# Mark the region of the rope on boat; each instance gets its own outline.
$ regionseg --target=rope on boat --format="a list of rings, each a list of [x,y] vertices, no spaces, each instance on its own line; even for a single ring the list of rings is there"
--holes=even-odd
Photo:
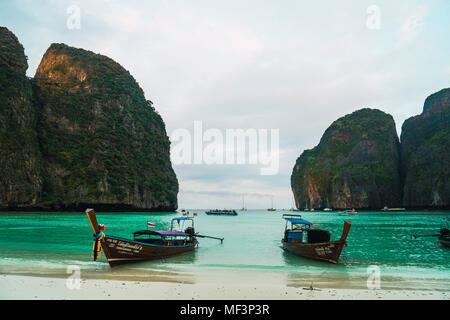
[[[92,256],[94,259],[94,261],[98,260],[96,259],[101,256],[101,243],[105,241],[104,240],[105,234],[104,233],[100,231],[96,236],[94,233],[93,238],[93,242],[94,240],[93,247],[93,252]]]
[[[308,229],[299,225],[296,224],[292,224],[295,226],[301,229],[302,230],[308,230]],[[324,230],[320,228],[313,225],[310,225],[310,227],[320,230]]]

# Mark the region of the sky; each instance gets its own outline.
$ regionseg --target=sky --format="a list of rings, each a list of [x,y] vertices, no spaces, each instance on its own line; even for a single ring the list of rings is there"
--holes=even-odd
[[[130,71],[163,118],[169,137],[182,128],[194,134],[194,123],[201,121],[204,130],[213,129],[224,135],[227,129],[261,130],[279,130],[279,170],[273,175],[261,175],[261,165],[247,162],[243,164],[173,164],[181,188],[178,198],[180,208],[240,208],[244,199],[248,209],[269,208],[273,197],[274,208],[289,208],[293,206],[290,177],[295,161],[302,152],[317,145],[324,131],[336,119],[363,107],[376,108],[393,115],[400,136],[402,123],[408,118],[421,113],[424,101],[428,95],[450,86],[450,1],[390,0],[307,1],[293,0],[276,1],[156,0],[145,1],[94,0],[86,1],[46,0],[0,0],[0,25],[5,26],[17,35],[29,59],[28,76],[32,77],[44,53],[51,43],[64,43],[108,56]],[[172,141],[172,150],[178,145]]]

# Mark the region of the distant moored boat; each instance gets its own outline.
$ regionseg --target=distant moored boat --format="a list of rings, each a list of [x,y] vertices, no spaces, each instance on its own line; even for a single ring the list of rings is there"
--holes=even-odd
[[[242,202],[242,206],[241,211],[247,211],[247,209],[245,205],[244,197],[243,195]]]
[[[267,209],[267,211],[272,211],[272,212],[277,210],[273,207],[273,197],[272,195],[271,204],[271,208]]]
[[[386,206],[381,210],[384,211],[390,211],[394,212],[399,211],[406,211],[406,208],[389,208]]]
[[[212,210],[206,211],[206,214],[209,215],[221,215],[232,216],[236,216],[239,214],[234,210],[229,210],[225,209],[221,210],[215,209],[217,210]]]
[[[354,209],[350,210],[345,210],[344,213],[350,215],[356,215],[359,213]]]

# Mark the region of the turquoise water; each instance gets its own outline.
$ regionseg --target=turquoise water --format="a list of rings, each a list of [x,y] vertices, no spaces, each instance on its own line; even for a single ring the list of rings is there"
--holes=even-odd
[[[333,212],[300,212],[304,218],[331,232],[333,241],[341,237],[344,219],[353,221],[348,240],[348,245],[344,250],[338,265],[305,259],[284,251],[279,247],[285,224],[281,218],[283,211],[273,212],[250,210],[234,217],[206,215],[203,210],[198,210],[199,215],[194,218],[196,231],[206,235],[225,237],[224,242],[208,239],[199,239],[200,244],[198,250],[168,259],[141,263],[110,270],[103,256],[100,262],[91,262],[92,234],[90,226],[84,213],[0,213],[0,274],[64,274],[67,265],[77,265],[89,276],[135,276],[174,272],[187,275],[218,271],[233,274],[249,272],[254,273],[261,272],[267,275],[285,276],[288,282],[293,283],[300,279],[322,279],[357,286],[364,283],[369,265],[377,265],[380,269],[382,279],[403,287],[423,287],[446,290],[450,289],[450,249],[436,246],[434,238],[413,239],[412,234],[434,234],[449,212],[405,212],[401,213],[361,212],[356,217]],[[181,215],[176,213],[97,213],[98,222],[107,225],[106,234],[131,238],[134,231],[146,229],[146,221],[156,222],[157,229],[168,229],[172,218]]]

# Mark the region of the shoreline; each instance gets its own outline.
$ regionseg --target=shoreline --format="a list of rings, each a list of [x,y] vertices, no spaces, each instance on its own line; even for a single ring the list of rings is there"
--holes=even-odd
[[[44,206],[22,207],[0,207],[0,213],[85,213],[85,210],[89,208],[94,208],[97,213],[128,213],[126,212],[135,213],[180,213],[178,208],[175,209],[167,207],[147,208],[141,208],[122,206],[116,206],[86,205],[88,206],[76,207],[69,206],[67,207],[60,207],[52,206],[48,207]],[[385,211],[381,208],[353,208],[360,212],[387,213],[400,213],[421,212],[425,213],[430,212],[450,212],[450,207],[412,207],[410,208],[406,207],[405,210],[391,210]],[[305,213],[324,212],[322,208],[314,208],[316,211],[305,211],[301,209],[297,211],[292,211],[287,208],[285,209],[281,208],[274,211],[277,212],[301,212]],[[332,213],[338,213],[338,212],[351,209],[345,209],[333,208],[332,211],[326,211]],[[207,211],[211,209],[184,209],[187,211]],[[263,208],[261,209],[248,209],[245,211],[267,211]],[[241,212],[240,208],[234,210]]]
[[[111,268],[105,263],[93,262],[67,261],[63,264],[59,263],[42,265],[38,260],[33,263],[18,263],[12,261],[8,263],[0,263],[0,279],[11,276],[53,279],[68,279],[71,271],[76,269],[83,280],[91,282],[114,281],[152,283],[165,283],[215,286],[213,285],[224,284],[264,286],[279,286],[298,288],[308,287],[312,284],[314,288],[325,289],[341,289],[366,290],[369,277],[367,267],[360,267],[343,270],[339,269],[328,269],[324,270],[313,267],[306,269],[289,269],[273,267],[267,268],[249,267],[241,268],[237,267],[215,266],[180,266],[171,264],[157,265],[151,265],[133,264]],[[418,290],[450,293],[450,278],[444,270],[432,269],[409,269],[399,268],[388,270],[381,267],[379,275],[379,282],[382,290],[406,291],[410,292]]]
[[[81,264],[77,261],[67,261],[66,264],[44,265],[38,264],[10,264],[0,263],[0,276],[17,276],[49,278],[59,278],[64,279],[68,277],[70,268],[77,268],[82,279],[104,281],[108,280],[116,281],[161,282],[194,284],[223,282],[230,283],[242,283],[257,284],[262,283],[283,284],[289,287],[309,287],[312,282],[315,288],[327,288],[366,289],[368,277],[367,268],[362,268],[343,270],[297,269],[266,268],[248,267],[244,268],[232,267],[182,267],[174,265],[157,265],[144,267],[140,264],[121,266],[112,269],[105,263],[91,263]],[[436,270],[401,270],[390,270],[381,269],[379,279],[382,288],[392,290],[420,290],[449,291],[450,279],[446,273]]]
[[[299,300],[415,300],[450,300],[450,292],[435,290],[379,289],[372,290],[368,289],[313,287],[313,291],[304,286],[288,286],[266,278],[256,284],[248,281],[203,281],[194,283],[178,282],[158,282],[152,281],[118,280],[80,279],[80,289],[77,288],[77,282],[67,277],[63,278],[35,276],[13,275],[2,274],[0,278],[0,300],[16,300],[20,299],[31,300],[164,300]]]

